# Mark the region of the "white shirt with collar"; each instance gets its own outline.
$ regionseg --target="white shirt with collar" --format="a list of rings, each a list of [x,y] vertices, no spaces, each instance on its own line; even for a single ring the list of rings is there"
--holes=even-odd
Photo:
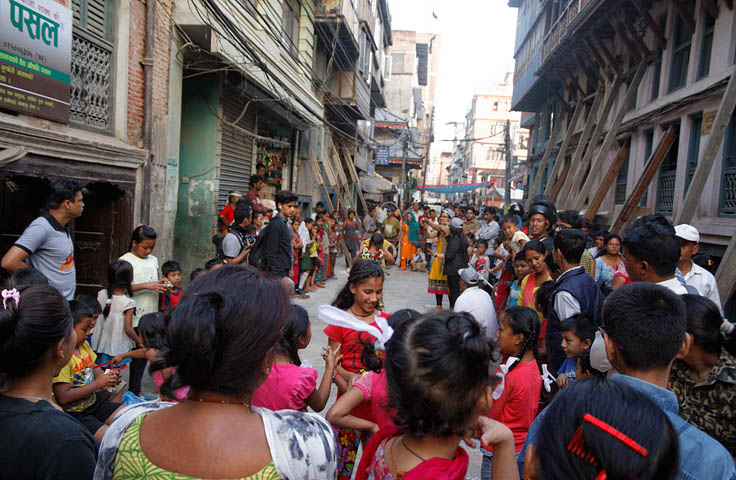
[[[576,314],[581,313],[581,308],[579,302],[574,295],[567,291],[561,291],[555,295],[554,307],[553,307],[560,320],[566,319]],[[577,266],[565,271],[557,280],[562,279],[567,273],[577,269],[582,269],[582,266]]]
[[[489,294],[477,286],[472,286],[463,291],[456,301],[454,308],[454,312],[465,312],[470,313],[485,330],[485,334],[486,338],[496,340],[498,332],[498,322],[493,302]]]
[[[684,277],[687,284],[696,288],[701,295],[713,301],[720,309],[721,305],[721,302],[715,278],[711,273],[702,267],[691,261],[691,269]]]
[[[600,331],[597,331],[595,337],[591,350],[590,357],[592,367],[602,372],[607,372],[613,368],[607,358],[604,341]],[[688,293],[687,289],[683,286],[677,278],[673,277],[674,278],[660,282],[656,284],[667,288],[677,295],[683,295]]]

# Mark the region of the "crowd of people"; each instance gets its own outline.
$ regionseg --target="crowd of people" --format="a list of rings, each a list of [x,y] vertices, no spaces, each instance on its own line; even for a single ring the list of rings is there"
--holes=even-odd
[[[65,180],[52,184],[48,206],[1,259],[8,274],[0,310],[0,415],[3,476],[10,478],[141,479],[145,478],[464,479],[470,462],[466,448],[481,448],[483,479],[736,479],[736,337],[733,324],[724,318],[713,274],[697,263],[699,232],[690,225],[672,226],[662,215],[641,216],[621,236],[588,225],[576,211],[558,211],[549,198],[537,197],[526,214],[518,203],[505,210],[469,207],[449,204],[438,210],[415,202],[405,211],[372,204],[362,219],[354,211],[328,212],[319,202],[310,216],[302,216],[293,193],[278,190],[272,205],[258,197],[263,178],[254,174],[247,196],[231,193],[212,242],[216,257],[191,273],[184,287],[182,266],[172,258],[158,265],[155,229],[142,224],[133,230],[128,251],[109,264],[97,296],[78,294],[69,224],[84,212],[82,186]],[[331,304],[319,306],[317,317],[326,325],[323,375],[299,356],[312,343],[312,318],[293,298],[303,298],[337,277],[335,267],[340,251],[348,258],[349,274]],[[436,309],[426,314],[399,306],[391,313],[384,311],[382,299],[391,265],[428,273],[427,293],[435,295]],[[157,395],[144,395],[141,383],[147,368]],[[328,406],[334,388],[338,399]]]

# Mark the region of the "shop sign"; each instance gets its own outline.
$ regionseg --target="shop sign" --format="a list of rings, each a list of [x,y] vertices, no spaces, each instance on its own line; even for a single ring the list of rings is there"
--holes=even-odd
[[[376,154],[376,163],[375,161],[376,166],[388,166],[390,162],[389,163],[390,155],[390,146],[381,146],[377,147]]]
[[[69,122],[70,81],[72,36],[72,10],[52,0],[0,0],[0,108],[11,110],[64,123]]]

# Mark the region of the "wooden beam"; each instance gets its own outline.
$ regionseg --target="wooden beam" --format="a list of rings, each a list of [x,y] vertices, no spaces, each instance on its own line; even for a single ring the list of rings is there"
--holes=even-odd
[[[582,112],[585,108],[584,101],[579,101],[572,116],[568,116],[568,123],[564,139],[556,158],[554,164],[552,171],[548,176],[548,182],[545,189],[544,194],[549,196],[553,190],[557,182],[557,177],[564,164],[564,160],[566,156],[566,152],[572,140],[575,131],[575,127]]]
[[[657,172],[663,160],[669,151],[674,142],[676,135],[676,126],[672,125],[668,130],[659,143],[657,147],[648,160],[647,165],[643,173],[640,177],[635,187],[629,195],[610,232],[613,233],[620,233],[621,229],[638,205],[641,198]]]
[[[593,103],[588,111],[588,114],[583,132],[579,140],[574,154],[571,160],[569,170],[574,171],[574,178],[581,174],[580,169],[580,164],[587,145],[591,138],[591,136],[598,123],[598,111],[605,95],[605,84],[602,84],[599,88],[594,99]],[[569,172],[563,171],[558,182],[561,186],[552,199],[560,206],[566,204],[567,197],[571,189],[573,181],[567,182],[566,180]]]
[[[696,21],[688,11],[683,3],[679,0],[671,0],[678,14],[685,23],[690,30],[691,34],[694,34],[696,29]]]
[[[725,305],[731,296],[734,286],[736,286],[736,235],[733,235],[730,241],[724,256],[715,275],[717,284],[719,288],[719,294],[722,305]]]
[[[730,118],[736,106],[736,67],[732,67],[731,75],[723,95],[702,155],[698,163],[684,200],[678,210],[676,224],[690,223],[694,215],[706,183],[721,147]]]
[[[566,190],[566,195],[560,197],[565,200],[565,204],[572,208],[571,202],[576,198],[576,194],[573,188],[575,182],[580,181],[591,163],[602,134],[609,114],[616,100],[620,88],[623,82],[622,77],[617,77],[612,86],[605,103],[596,121],[594,130],[590,137],[590,141],[581,162],[580,161],[574,174]]]
[[[632,81],[608,131],[597,157],[591,164],[590,173],[576,199],[573,205],[574,210],[581,210],[587,197],[593,189],[599,174],[602,170],[609,149],[612,145],[618,132],[624,116],[629,110],[629,106],[637,92],[640,83],[648,67],[649,62],[643,61],[639,65]]]
[[[592,54],[599,66],[599,69],[608,80],[611,81],[613,80],[613,76],[609,71],[605,62],[596,48],[592,45],[586,36],[583,40],[587,50]]]
[[[634,5],[645,20],[654,35],[662,50],[666,49],[667,45],[667,41],[665,36],[659,27],[659,26],[648,11],[647,6],[643,5],[639,0],[630,0],[630,3]]]
[[[570,109],[566,99],[560,95],[555,87],[543,76],[540,77],[540,79],[561,102],[566,111],[569,111]],[[565,82],[563,80],[561,85],[566,86]],[[555,74],[558,76],[559,78],[559,74]]]
[[[537,191],[540,185],[544,170],[556,142],[556,140],[562,125],[564,122],[560,120],[555,123],[549,140],[541,161],[540,163],[540,167],[535,178],[532,188],[529,192],[529,196],[527,204],[527,210],[531,207],[531,203],[534,196],[537,195]]]
[[[587,65],[583,58],[581,58],[578,52],[573,52],[573,55],[580,68],[584,73],[587,79],[587,85],[589,92],[597,82],[599,76]]]
[[[356,191],[358,195],[359,199],[364,210],[367,213],[369,209],[368,208],[367,203],[363,195],[360,185],[360,181],[354,165],[351,158],[347,157],[345,162],[348,168],[348,171],[353,180],[356,186]]]
[[[715,0],[704,0],[704,2],[705,6],[709,13],[714,19],[718,18],[719,10]]]
[[[611,186],[616,179],[629,153],[630,143],[627,141],[620,149],[613,163],[607,172],[589,205],[586,210],[584,218],[589,221],[593,221],[599,209]]]
[[[625,28],[621,24],[619,20],[614,15],[610,15],[606,17],[608,22],[621,39],[627,49],[632,56],[634,56],[637,61],[641,61],[643,58],[642,54],[636,49],[634,45],[629,38]]]
[[[648,58],[651,54],[651,50],[647,46],[643,40],[638,34],[631,23],[622,12],[619,18],[620,22],[623,26],[629,33],[642,52],[644,58]]]
[[[26,156],[28,152],[27,148],[22,146],[16,146],[14,147],[10,147],[0,151],[0,167],[3,167]]]
[[[598,45],[599,49],[608,62],[611,67],[617,75],[619,77],[623,77],[623,73],[621,68],[618,62],[611,52],[610,52],[605,44],[605,41],[594,36],[589,38],[591,38],[593,43]]]
[[[349,183],[343,169],[343,164],[335,145],[333,140],[331,143],[331,152],[332,154],[331,158],[333,163],[334,169],[337,171],[341,184],[347,187]]]
[[[569,160],[565,156],[562,170],[560,173],[559,177],[555,183],[555,186],[550,195],[551,200],[554,202],[561,189],[568,174],[571,166],[571,160]]]

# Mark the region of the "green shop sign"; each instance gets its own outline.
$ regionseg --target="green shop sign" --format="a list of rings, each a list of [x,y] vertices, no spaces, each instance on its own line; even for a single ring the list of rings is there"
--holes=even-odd
[[[70,79],[72,36],[72,13],[70,9],[52,0],[0,0],[0,108],[48,119],[67,124],[69,120]]]

